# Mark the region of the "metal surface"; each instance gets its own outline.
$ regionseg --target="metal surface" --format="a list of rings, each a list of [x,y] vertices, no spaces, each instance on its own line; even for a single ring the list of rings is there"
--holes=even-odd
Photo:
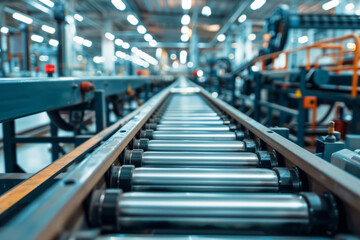
[[[151,168],[141,167],[135,169],[132,176],[132,191],[157,191],[190,192],[277,192],[279,189],[278,176],[274,171],[266,169],[225,169],[221,168],[215,169],[210,169],[204,168],[200,169],[186,168]]]
[[[330,240],[334,238],[320,237],[311,237],[303,236],[299,237],[289,236],[259,236],[243,235],[239,236],[239,235],[235,236],[229,235],[228,236],[224,235],[170,235],[157,235],[153,236],[145,235],[123,234],[114,234],[110,235],[103,236],[95,238],[98,240],[154,240],[210,240],[268,240],[272,239],[281,240]]]
[[[229,151],[234,152],[238,152],[245,151],[245,146],[244,142],[240,141],[200,141],[182,140],[178,141],[174,140],[150,140],[148,146],[148,151],[209,151],[213,152],[220,151],[225,152]]]
[[[234,132],[227,131],[223,132],[219,132],[215,131],[210,133],[205,131],[201,132],[197,131],[154,131],[152,139],[155,140],[225,140],[227,141],[236,140],[236,137]]]
[[[142,166],[146,167],[150,166],[155,167],[180,167],[178,166],[187,167],[232,167],[257,167],[259,163],[258,157],[254,153],[240,152],[213,152],[209,153],[203,152],[166,152],[146,151],[143,155],[142,162]]]
[[[286,232],[306,232],[310,222],[307,203],[301,196],[289,194],[237,194],[225,193],[221,194],[191,193],[136,193],[124,193],[118,203],[118,228],[165,228],[170,226],[174,228],[193,229],[206,227],[215,229],[219,228],[226,229],[248,230],[252,229],[261,232],[281,231]]]
[[[359,153],[352,151],[348,149],[343,149],[332,154],[331,157],[331,163],[340,168],[346,171],[359,178],[360,176],[360,157]]]
[[[157,126],[157,130],[162,131],[218,131],[222,132],[223,131],[229,131],[229,126],[227,125],[216,125],[218,126],[210,125],[200,125],[196,126],[192,125],[168,125],[160,124],[158,125]]]
[[[171,86],[151,99],[144,106],[141,111],[130,120],[118,131],[104,143],[75,167],[60,181],[47,191],[26,209],[22,212],[21,216],[17,217],[11,222],[9,227],[0,232],[0,239],[7,239],[9,235],[13,239],[52,239],[62,230],[62,226],[67,222],[73,213],[77,210],[98,181],[102,178],[105,173],[130,141],[155,110],[166,98],[169,94]],[[18,231],[18,225],[22,225],[22,231]],[[40,212],[39,205],[42,209]],[[25,227],[24,223],[27,223]]]

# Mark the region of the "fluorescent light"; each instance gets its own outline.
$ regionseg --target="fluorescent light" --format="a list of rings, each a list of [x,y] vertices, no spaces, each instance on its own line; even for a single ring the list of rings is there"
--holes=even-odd
[[[218,35],[217,40],[220,42],[224,42],[226,38],[227,37],[223,34],[219,34],[221,35]]]
[[[356,48],[356,44],[354,43],[347,43],[347,45],[346,45],[348,49],[353,50],[353,52]]]
[[[151,47],[156,47],[157,45],[157,41],[153,39],[153,40],[150,41],[149,44]]]
[[[199,77],[203,77],[204,73],[202,70],[198,70],[197,73],[198,78]]]
[[[354,9],[355,7],[354,3],[349,3],[345,5],[345,9],[348,11],[350,11]]]
[[[308,42],[308,36],[302,36],[298,38],[298,42],[301,44],[303,44],[307,42]]]
[[[124,52],[120,51],[116,51],[115,55],[120,58],[123,59],[124,59],[126,54]]]
[[[175,60],[177,57],[175,53],[172,53],[170,56],[171,61],[172,60]]]
[[[182,64],[186,64],[187,58],[187,54],[188,56],[187,51],[183,50],[180,52],[180,63]]]
[[[39,57],[39,61],[45,62],[49,60],[49,56],[45,55],[40,55]]]
[[[254,65],[251,67],[251,70],[254,72],[258,72],[260,70],[258,66]]]
[[[122,45],[123,48],[125,49],[129,49],[130,48],[130,44],[126,42],[125,41]]]
[[[112,34],[113,33],[107,32],[106,31],[105,36],[108,40],[113,41],[115,38],[116,37]]]
[[[146,29],[143,25],[139,25],[138,27],[137,25],[137,31],[141,34],[145,34],[147,30]]]
[[[137,25],[139,22],[139,21],[133,14],[129,14],[127,17],[128,22],[133,25]]]
[[[120,0],[113,0],[111,1],[114,6],[119,10],[122,11],[126,9],[126,5]]]
[[[187,65],[188,68],[192,68],[194,66],[193,62],[188,62]]]
[[[181,31],[182,34],[187,34],[189,31],[189,27],[187,26],[182,26]]]
[[[182,0],[182,8],[185,10],[189,10],[191,8],[192,4],[192,0]]]
[[[92,41],[85,39],[84,38],[83,45],[86,47],[91,47],[93,43],[92,42]]]
[[[148,33],[144,35],[144,39],[149,42],[150,41],[154,38]]]
[[[211,8],[208,6],[204,6],[202,9],[202,15],[206,16],[210,16],[212,13]]]
[[[50,26],[46,25],[42,25],[41,29],[46,32],[52,34],[54,34],[56,30],[56,29]]]
[[[74,18],[71,16],[69,15],[65,17],[66,22],[69,24],[73,24],[74,22]]]
[[[80,15],[79,14],[75,14],[74,17],[77,21],[82,22],[83,21],[83,17]]]
[[[172,64],[173,69],[174,68],[178,68],[179,66],[179,65],[178,61],[174,61]]]
[[[103,57],[97,56],[96,55],[93,59],[94,62],[98,64],[101,63],[105,62],[105,58]]]
[[[1,27],[0,32],[1,30],[1,33],[7,34],[9,31],[10,30],[6,27]]]
[[[41,36],[34,34],[31,36],[31,40],[35,42],[42,43],[44,40],[45,39]]]
[[[251,33],[248,37],[248,38],[250,41],[254,41],[256,39],[256,35],[253,33]]]
[[[254,10],[260,9],[266,2],[266,0],[254,0],[252,4],[250,6],[251,9]]]
[[[238,18],[238,21],[239,23],[243,23],[247,18],[248,17],[244,14],[243,14]]]
[[[182,25],[188,25],[189,24],[191,19],[189,15],[188,14],[184,14],[181,19],[181,20]]]
[[[26,16],[16,12],[14,13],[13,13],[12,17],[17,20],[23,22],[27,24],[31,24],[33,21],[32,19]]]
[[[83,44],[84,40],[85,39],[79,36],[74,36],[73,39],[73,41],[81,45]]]
[[[325,11],[329,10],[339,5],[340,3],[340,1],[338,0],[330,0],[330,1],[323,4],[322,7]]]
[[[360,9],[359,9],[355,11],[355,13],[356,15],[360,15]]]
[[[181,41],[186,42],[189,40],[189,36],[185,34],[182,34],[181,37]]]
[[[38,0],[41,2],[51,8],[54,7],[54,2],[53,2],[50,0]]]
[[[56,47],[59,45],[59,41],[54,39],[50,39],[48,43],[49,43],[49,45]]]
[[[115,41],[115,45],[119,46],[123,46],[122,45],[124,41],[121,39],[116,39]]]

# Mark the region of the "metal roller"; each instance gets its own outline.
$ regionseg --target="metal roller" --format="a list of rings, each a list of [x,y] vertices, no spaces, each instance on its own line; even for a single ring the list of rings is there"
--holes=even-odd
[[[123,157],[123,164],[128,165],[133,165],[136,167],[180,167],[203,168],[235,168],[255,167],[268,168],[272,168],[277,166],[277,161],[274,155],[264,151],[257,151],[256,153],[244,152],[213,152],[209,153],[205,152],[172,152],[144,151],[140,149],[133,150],[125,150]]]
[[[168,120],[160,120],[160,124],[169,125],[219,125],[226,124],[225,121],[221,120],[212,120],[204,121],[206,120],[199,121],[181,120],[172,120],[174,121]]]
[[[124,191],[152,191],[175,192],[299,192],[300,188],[300,182],[298,172],[284,168],[274,168],[273,170],[265,169],[246,169],[202,168],[150,168],[144,167],[136,168],[131,165],[125,165],[123,166],[114,166],[111,171],[110,181],[110,188],[120,188]]]
[[[102,236],[95,239],[98,240],[267,240],[271,239],[282,240],[333,240],[333,238],[327,237],[312,237],[302,236],[298,237],[290,236],[271,236],[273,237],[265,236],[239,235],[230,235],[226,234],[222,235],[187,235],[185,232],[184,235],[175,235],[177,234],[172,235],[168,234],[164,235],[164,234],[151,235],[137,234],[139,235],[133,234],[115,234]]]
[[[186,114],[182,113],[165,113],[164,112],[163,117],[214,117],[218,116],[218,114],[214,112],[209,112],[211,113],[190,113]]]
[[[206,141],[184,140],[151,140],[144,138],[138,140],[134,140],[133,147],[135,149],[142,149],[145,151],[191,151],[200,152],[204,151],[217,152],[242,152],[247,151],[247,147],[245,141]]]
[[[231,126],[227,125],[198,125],[200,126],[192,125],[168,125],[160,124],[156,126],[156,130],[163,131],[229,131],[231,130]]]
[[[161,131],[147,130],[140,132],[140,138],[146,138],[156,140],[223,140],[227,141],[238,140],[244,140],[245,136],[244,132],[240,131],[231,132],[229,131],[216,131],[212,132],[200,131]]]
[[[197,117],[191,116],[164,116],[163,115],[162,120],[169,121],[210,121],[221,120],[220,116],[195,116]]]
[[[137,192],[124,193],[120,190],[111,189],[106,191],[98,190],[94,192],[90,206],[89,222],[94,226],[101,226],[105,229],[110,229],[123,232],[127,230],[136,231],[152,230],[157,229],[161,230],[172,229],[181,229],[185,231],[194,231],[198,233],[208,230],[223,232],[234,231],[241,234],[251,233],[264,234],[307,234],[311,233],[322,234],[332,232],[337,228],[337,213],[336,204],[332,195],[326,193],[322,196],[312,193],[289,194],[259,193],[171,193]]]

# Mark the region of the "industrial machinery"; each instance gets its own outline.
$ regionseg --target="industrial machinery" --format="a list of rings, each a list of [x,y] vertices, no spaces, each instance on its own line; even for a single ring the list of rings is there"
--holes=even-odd
[[[360,133],[359,123],[360,115],[358,91],[359,53],[360,41],[359,36],[353,34],[315,42],[315,43],[297,48],[284,50],[285,46],[288,41],[290,29],[317,29],[321,30],[342,29],[359,29],[360,16],[353,15],[320,15],[291,13],[287,6],[280,6],[268,20],[265,29],[268,46],[260,51],[259,56],[248,62],[233,68],[232,74],[220,78],[226,78],[227,83],[227,90],[232,90],[232,97],[229,101],[227,94],[223,94],[222,98],[233,105],[252,116],[256,120],[268,126],[280,126],[289,128],[292,140],[296,142],[301,146],[314,145],[314,137],[326,134],[327,128],[327,121],[332,115],[337,124],[335,129],[342,133],[343,139],[348,133],[356,134]],[[328,109],[324,114],[320,115],[317,110],[321,106]],[[294,61],[297,57],[302,60]],[[342,106],[336,103],[343,102]],[[334,108],[338,109],[333,113]]]
[[[328,239],[359,235],[360,197],[360,180],[309,152],[276,133],[279,129],[269,129],[222,101],[213,97],[202,88],[186,79],[181,78],[149,100],[116,129],[111,136],[86,155],[81,153],[82,149],[78,147],[70,154],[78,158],[61,159],[25,181],[0,197],[0,219],[3,225],[0,239],[221,239],[269,239],[270,235],[278,239]],[[42,195],[35,197],[31,193],[36,191]]]

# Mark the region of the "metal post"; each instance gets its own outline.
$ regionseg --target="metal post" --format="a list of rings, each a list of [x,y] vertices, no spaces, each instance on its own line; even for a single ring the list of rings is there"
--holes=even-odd
[[[150,85],[149,83],[145,83],[145,101],[147,101],[149,99]]]
[[[303,96],[300,96],[302,97],[298,99],[298,106],[297,125],[297,144],[302,147],[304,146],[305,126],[306,126],[305,121],[306,123],[306,111],[303,106]],[[304,70],[300,72],[300,88],[302,95],[305,91],[306,87],[306,80],[305,78],[306,74],[305,70]]]
[[[255,82],[256,82],[255,89],[254,110],[254,119],[257,121],[259,121],[260,117],[260,106],[259,102],[261,99],[261,91],[262,85],[261,87],[262,78],[263,78],[259,73],[255,73],[257,74],[254,74]]]
[[[57,57],[58,75],[61,76],[65,76],[66,67],[65,60],[65,9],[65,5],[62,3],[56,3],[54,9],[54,17],[57,23],[57,39],[59,42],[59,44],[57,48]]]
[[[57,160],[59,157],[59,153],[60,149],[59,142],[57,141],[53,141],[51,142],[52,146],[52,160],[53,162]],[[52,138],[58,137],[58,129],[52,121],[50,123],[50,133]]]
[[[26,71],[30,71],[30,67],[29,60],[30,59],[29,52],[29,34],[28,25],[24,23],[22,23],[20,24],[21,36],[21,42],[23,46],[24,53],[23,58],[23,70]]]
[[[96,131],[97,133],[101,131],[106,128],[106,107],[105,94],[104,90],[96,90],[95,93],[94,102],[94,106],[96,118]]]
[[[8,173],[21,172],[25,172],[17,165],[16,143],[14,142],[15,134],[15,124],[14,120],[12,120],[3,123],[3,138],[4,148],[5,168],[5,172]]]
[[[234,75],[231,76],[232,90],[232,97],[231,102],[232,100],[232,106],[236,107],[235,106],[236,100],[236,95],[235,97],[236,91],[236,76]]]

